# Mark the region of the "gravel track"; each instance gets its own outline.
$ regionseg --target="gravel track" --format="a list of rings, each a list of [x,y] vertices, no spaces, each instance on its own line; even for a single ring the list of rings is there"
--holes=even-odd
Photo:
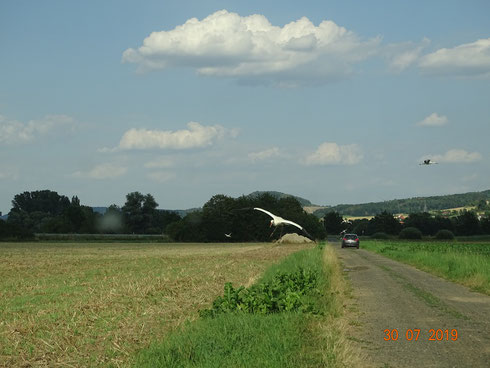
[[[345,306],[349,323],[349,338],[354,346],[360,348],[364,367],[490,367],[490,297],[470,290],[465,287],[442,279],[412,267],[361,249],[341,249],[339,243],[330,243],[335,247],[342,263],[346,277],[350,279],[352,296]],[[398,333],[398,340],[391,339],[391,332],[395,337],[394,328]],[[421,329],[417,340],[415,342],[416,329]],[[454,330],[457,330],[457,340],[454,340]],[[389,336],[385,330],[390,330]]]

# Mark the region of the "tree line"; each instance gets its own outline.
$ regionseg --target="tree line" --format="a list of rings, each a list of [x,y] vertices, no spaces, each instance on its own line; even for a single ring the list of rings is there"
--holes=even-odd
[[[165,234],[175,241],[198,242],[245,241],[269,241],[272,230],[269,226],[270,219],[267,215],[253,210],[254,207],[261,207],[304,226],[313,237],[321,239],[326,236],[325,229],[315,216],[304,212],[300,203],[293,197],[278,198],[266,192],[254,195],[234,198],[219,194],[214,196],[200,209],[189,213],[182,218],[176,212],[157,209],[158,204],[152,195],[135,192],[127,194],[125,204],[121,207],[114,204],[108,207],[104,214],[97,213],[90,207],[81,204],[79,198],[75,196],[70,199],[53,191],[43,190],[17,194],[12,201],[12,206],[6,222],[0,220],[0,239],[21,239],[32,238],[35,233],[75,234]],[[287,232],[296,232],[296,227],[287,228]],[[276,231],[274,238],[280,237],[280,231]],[[231,233],[230,237],[224,236]]]
[[[299,201],[293,197],[277,197],[265,192],[251,196],[243,196],[235,198],[220,194],[214,196],[204,204],[202,210],[190,213],[180,221],[170,224],[167,228],[167,234],[176,241],[217,242],[230,241],[239,242],[254,241],[258,242],[276,239],[282,234],[277,230],[271,238],[272,230],[270,226],[270,216],[252,209],[256,207],[264,208],[271,212],[301,225],[316,239],[324,239],[326,235],[325,229],[317,217],[304,211]],[[299,229],[290,226],[284,231],[300,233]],[[228,238],[225,234],[232,234]]]
[[[169,223],[180,220],[180,216],[172,211],[157,210],[158,204],[151,194],[144,195],[138,192],[129,193],[126,197],[126,203],[121,207],[114,204],[110,206],[104,214],[96,212],[90,207],[81,204],[79,198],[75,195],[70,201],[68,197],[49,190],[18,193],[12,201],[12,207],[8,215],[7,221],[0,221],[0,238],[22,239],[32,238],[35,233],[44,233],[65,234],[69,233],[88,234],[162,234]]]
[[[426,212],[420,212],[412,213],[407,217],[401,221],[388,211],[384,211],[378,214],[371,219],[359,219],[349,222],[345,222],[342,215],[335,211],[327,213],[324,217],[324,225],[328,234],[339,234],[343,231],[355,233],[361,235],[371,236],[379,233],[383,233],[391,235],[399,235],[403,229],[412,228],[418,229],[423,236],[433,236],[441,230],[449,230],[454,234],[460,236],[470,236],[475,235],[490,234],[490,216],[488,215],[482,217],[477,215],[474,211],[462,211],[459,215],[449,218],[438,215],[434,216]]]
[[[315,215],[308,214],[304,211],[300,202],[292,196],[279,197],[267,192],[235,198],[220,194],[214,196],[200,209],[189,213],[182,217],[177,212],[157,209],[158,204],[152,195],[133,192],[127,194],[125,203],[121,208],[115,204],[108,207],[104,214],[94,211],[92,207],[82,205],[78,197],[69,198],[49,190],[18,193],[12,201],[12,208],[9,213],[7,221],[0,220],[0,239],[23,239],[32,238],[35,233],[80,234],[165,234],[173,240],[186,242],[267,241],[278,238],[282,233],[277,230],[271,238],[270,218],[266,214],[253,210],[254,207],[261,207],[303,226],[315,239],[324,239],[328,233],[337,235],[344,231],[370,236],[379,233],[397,235],[405,228],[417,228],[424,236],[434,236],[439,230],[448,230],[457,235],[471,235],[490,234],[490,215],[478,216],[474,211],[463,211],[457,216],[449,218],[438,215],[434,216],[426,212],[413,212],[401,222],[388,211],[382,211],[371,219],[361,219],[346,223],[339,212],[333,211],[326,213],[321,223]],[[485,210],[488,202],[480,200],[477,206],[478,210]],[[288,227],[287,232],[300,232],[294,227]]]

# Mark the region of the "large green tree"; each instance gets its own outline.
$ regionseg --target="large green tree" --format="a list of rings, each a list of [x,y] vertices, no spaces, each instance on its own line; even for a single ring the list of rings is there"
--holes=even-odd
[[[132,192],[126,195],[126,202],[122,209],[123,216],[125,223],[126,230],[130,233],[141,234],[159,232],[158,227],[155,221],[158,218],[157,209],[158,204],[151,194],[144,195],[139,192]]]
[[[413,213],[408,216],[404,221],[404,228],[413,227],[419,229],[423,235],[434,235],[438,230],[436,227],[436,223],[432,217],[428,212],[424,212],[420,213]]]
[[[57,192],[49,190],[43,190],[39,191],[25,192],[15,195],[12,201],[12,207],[11,212],[21,212],[23,211],[28,213],[39,212],[49,213],[51,215],[60,215],[70,205],[70,201],[67,196],[57,194]]]
[[[490,217],[488,216],[484,216],[480,221],[480,226],[482,233],[486,234],[490,234]]]
[[[337,212],[333,211],[328,213],[323,217],[323,221],[325,229],[328,234],[336,235],[338,234],[345,229],[343,217]]]
[[[474,212],[470,211],[463,211],[460,215],[453,219],[454,223],[454,227],[457,235],[476,235],[480,233],[480,223],[477,216]]]
[[[276,198],[268,193],[261,193],[256,196],[242,196],[236,199],[220,194],[213,196],[203,207],[202,211],[197,211],[189,214],[180,221],[172,223],[167,227],[168,233],[175,241],[269,241],[280,236],[281,231],[276,231],[271,239],[270,217],[266,214],[252,209],[256,207],[264,208],[277,215],[295,222],[301,225],[314,237],[322,240],[326,235],[325,229],[316,216],[310,215],[303,211],[300,203],[293,197]],[[289,226],[283,231],[302,233],[295,226]],[[231,239],[224,235],[231,233]]]
[[[67,196],[60,195],[56,192],[48,190],[43,190],[39,191],[25,192],[15,195],[12,201],[12,208],[9,214],[8,222],[28,231],[33,232],[47,232],[46,226],[55,219],[60,217],[63,213],[70,205],[70,201]]]
[[[222,241],[226,238],[224,234],[234,231],[232,229],[233,215],[232,210],[234,206],[234,202],[233,198],[220,194],[219,194],[212,197],[209,201],[204,204],[202,211],[202,228],[205,233],[206,240],[215,242]]]
[[[44,190],[40,191],[25,192],[15,196],[12,202],[12,208],[9,214],[8,222],[30,232],[53,233],[91,233],[95,232],[95,223],[97,215],[93,211],[91,207],[81,205],[78,197],[74,196],[71,201],[65,196],[49,190]]]
[[[369,221],[368,228],[368,236],[378,232],[382,232],[393,235],[398,235],[402,227],[398,220],[394,218],[394,216],[386,211],[383,211],[375,216]]]

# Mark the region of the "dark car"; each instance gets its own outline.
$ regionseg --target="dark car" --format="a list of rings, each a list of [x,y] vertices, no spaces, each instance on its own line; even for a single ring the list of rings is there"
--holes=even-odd
[[[342,239],[342,243],[341,247],[343,248],[348,247],[357,247],[355,248],[359,249],[359,238],[357,234],[345,234]]]

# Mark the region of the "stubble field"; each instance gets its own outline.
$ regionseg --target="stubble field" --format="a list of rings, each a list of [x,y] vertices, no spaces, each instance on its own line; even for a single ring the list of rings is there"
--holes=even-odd
[[[214,298],[222,292],[224,283],[229,281],[237,285],[251,285],[267,267],[294,252],[309,246],[305,245],[237,244],[75,243],[0,243],[0,367],[43,367],[130,366],[137,351],[160,339],[183,322],[196,319],[199,309],[208,307]]]

